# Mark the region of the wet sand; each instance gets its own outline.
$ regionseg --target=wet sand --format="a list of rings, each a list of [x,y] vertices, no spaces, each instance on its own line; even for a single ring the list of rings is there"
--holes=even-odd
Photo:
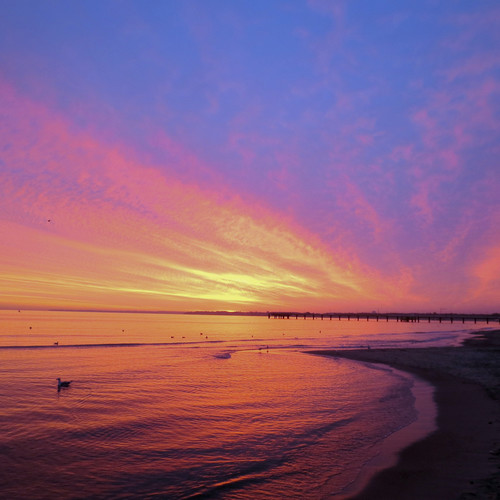
[[[500,330],[485,332],[476,332],[459,347],[318,351],[313,353],[372,363],[382,363],[411,373],[431,383],[435,387],[434,398],[438,410],[437,429],[425,438],[402,450],[397,463],[394,467],[380,471],[361,492],[351,497],[360,500],[398,499],[433,500],[462,499],[500,499]]]

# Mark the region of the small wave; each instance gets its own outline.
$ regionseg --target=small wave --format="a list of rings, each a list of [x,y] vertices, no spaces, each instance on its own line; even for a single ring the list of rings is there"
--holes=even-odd
[[[76,348],[80,349],[103,348],[143,347],[152,346],[168,347],[177,346],[190,346],[197,347],[201,342],[141,342],[139,343],[105,343],[83,344],[70,344],[48,345],[20,345],[0,346],[0,350],[16,349],[20,350],[35,349],[59,349]],[[212,343],[221,342],[223,341],[211,341]],[[203,342],[204,344],[209,342]]]
[[[190,500],[200,498],[216,498],[232,491],[240,490],[246,486],[254,486],[260,483],[265,483],[274,477],[278,477],[280,475],[272,472],[287,462],[288,457],[284,456],[269,458],[262,460],[258,460],[253,463],[242,464],[236,471],[223,481],[212,484],[207,484],[199,488],[198,491],[183,498]]]
[[[220,359],[227,359],[231,358],[231,353],[229,352],[222,352],[224,353],[219,353],[214,355],[215,358]]]

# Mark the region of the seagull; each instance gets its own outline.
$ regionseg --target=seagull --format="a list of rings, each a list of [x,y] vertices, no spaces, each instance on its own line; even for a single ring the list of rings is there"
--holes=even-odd
[[[61,379],[59,378],[57,378],[58,384],[58,390],[60,390],[62,386],[63,387],[69,387],[72,382],[73,381],[61,381]]]

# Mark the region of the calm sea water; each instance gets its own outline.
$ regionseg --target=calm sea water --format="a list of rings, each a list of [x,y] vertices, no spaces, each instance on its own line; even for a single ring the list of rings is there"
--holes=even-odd
[[[0,311],[0,498],[173,498],[330,498],[346,492],[380,456],[388,436],[397,436],[418,419],[419,410],[415,403],[416,381],[406,374],[389,369],[303,353],[308,349],[329,348],[448,345],[456,343],[467,334],[452,325],[316,320],[270,320],[265,317],[251,317],[12,311]],[[73,381],[70,388],[57,391],[56,377]]]

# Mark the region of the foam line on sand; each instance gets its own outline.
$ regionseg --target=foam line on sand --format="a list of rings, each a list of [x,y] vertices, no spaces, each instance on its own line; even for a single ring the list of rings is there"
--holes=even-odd
[[[475,332],[458,347],[317,351],[313,353],[372,363],[381,363],[413,374],[429,382],[435,387],[434,400],[437,406],[437,429],[423,439],[403,449],[395,466],[379,471],[363,490],[352,497],[358,500],[370,500],[383,498],[440,500],[453,499],[500,499],[500,330],[483,332]]]

